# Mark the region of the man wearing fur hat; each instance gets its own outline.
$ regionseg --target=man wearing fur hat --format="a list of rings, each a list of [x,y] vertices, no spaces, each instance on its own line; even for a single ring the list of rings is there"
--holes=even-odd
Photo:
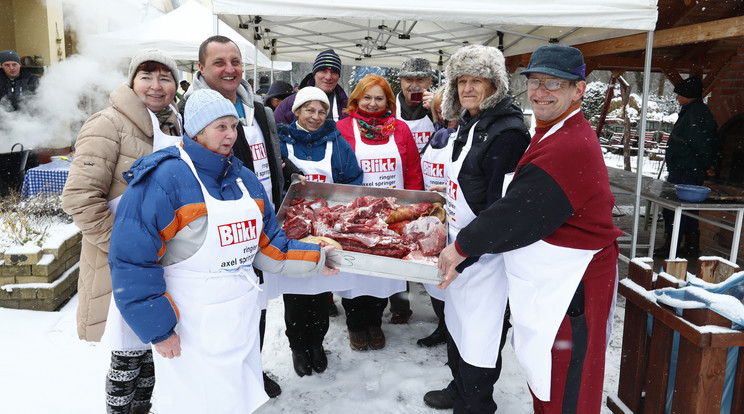
[[[232,102],[240,118],[240,125],[238,129],[238,137],[232,149],[233,154],[249,169],[254,172],[261,182],[275,208],[280,204],[284,180],[282,166],[281,152],[277,130],[272,111],[264,106],[262,98],[254,94],[248,82],[243,79],[242,58],[239,47],[229,38],[218,34],[205,40],[199,47],[199,70],[194,76],[192,84],[179,105],[182,112],[190,96],[197,91],[203,89],[213,89]],[[264,373],[264,384],[268,395],[273,398],[281,393],[281,387]],[[265,312],[266,304],[264,299],[261,318],[262,324],[261,341],[263,344],[263,330],[265,326]]]
[[[677,83],[674,89],[676,97],[682,108],[671,132],[665,155],[668,172],[667,181],[676,184],[702,185],[706,177],[716,175],[713,168],[718,152],[717,121],[702,99],[703,86],[700,77],[691,76]],[[679,234],[684,236],[684,243],[673,256],[679,255],[697,258],[699,251],[699,240],[698,219],[682,215]],[[654,256],[668,256],[671,245],[674,212],[665,208],[662,213],[665,225],[665,244],[654,251]]]
[[[38,77],[32,73],[21,67],[19,55],[14,50],[5,50],[0,53],[0,66],[4,69],[0,73],[0,107],[4,108],[9,111],[15,111],[19,109],[20,103],[23,97],[34,93],[38,86],[39,82]]]
[[[451,58],[446,69],[447,81],[442,102],[442,111],[445,119],[459,119],[458,128],[445,169],[447,176],[447,207],[449,242],[460,241],[462,233],[472,228],[478,231],[477,242],[487,237],[485,233],[508,236],[508,228],[480,227],[475,221],[501,198],[505,175],[513,172],[529,143],[529,134],[525,126],[521,110],[508,93],[508,79],[503,55],[497,48],[479,45],[460,48]],[[438,409],[453,408],[455,413],[494,413],[497,407],[493,399],[493,388],[501,372],[501,349],[504,345],[508,328],[507,286],[503,256],[486,251],[487,244],[467,252],[467,259],[450,244],[440,256],[440,266],[451,278],[455,269],[441,266],[452,262],[451,254],[459,256],[457,271],[464,276],[444,290],[445,319],[448,330],[448,364],[454,377],[446,389],[428,392],[424,397],[425,404]],[[507,218],[513,220],[520,215],[516,212]],[[443,286],[448,286],[451,279],[444,279]]]
[[[331,105],[327,118],[337,121],[348,116],[343,110],[348,106],[348,97],[343,89],[338,83],[341,71],[341,60],[337,53],[332,49],[328,49],[319,53],[314,61],[312,73],[308,74],[300,84],[300,88],[307,86],[314,86],[319,88],[325,92]],[[276,109],[274,113],[274,117],[277,124],[283,124],[290,125],[296,118],[292,109],[296,95],[296,93],[286,98]]]
[[[616,239],[623,233],[612,224],[614,198],[610,190],[607,170],[596,135],[580,108],[586,87],[584,59],[579,49],[556,44],[540,47],[532,54],[528,68],[524,71],[529,101],[538,125],[528,149],[522,157],[503,197],[479,213],[440,254],[439,266],[443,272],[442,286],[448,289],[460,282],[457,272],[473,258],[502,253],[507,281],[503,283],[508,293],[515,353],[526,375],[536,413],[599,413],[601,408],[606,347],[616,292],[618,247]]]
[[[429,61],[423,58],[410,58],[404,61],[398,75],[401,87],[401,91],[396,98],[396,118],[403,120],[410,128],[420,153],[431,138],[435,128],[433,124],[430,105],[434,95],[430,90],[432,82],[432,70]]]

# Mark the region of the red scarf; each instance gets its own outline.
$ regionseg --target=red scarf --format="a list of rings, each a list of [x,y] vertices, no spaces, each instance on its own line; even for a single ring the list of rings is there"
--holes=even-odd
[[[367,112],[357,108],[357,111],[351,111],[350,116],[355,119],[359,127],[361,136],[369,140],[376,141],[388,139],[390,135],[394,133],[396,119],[388,109],[373,113]]]

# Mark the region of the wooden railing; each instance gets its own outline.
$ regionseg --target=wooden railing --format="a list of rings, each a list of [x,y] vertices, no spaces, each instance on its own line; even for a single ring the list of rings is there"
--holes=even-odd
[[[664,261],[665,273],[654,274],[651,259],[636,259],[630,262],[627,278],[620,282],[619,291],[626,299],[622,352],[617,396],[608,396],[607,405],[614,414],[641,413],[647,414],[664,413],[667,402],[667,393],[672,363],[672,352],[674,333],[680,334],[677,356],[673,398],[671,402],[671,412],[685,414],[720,414],[728,351],[730,347],[744,347],[744,332],[731,329],[731,321],[708,309],[685,309],[680,316],[673,309],[657,303],[649,291],[665,287],[679,287],[687,274],[687,260]],[[701,258],[698,262],[697,277],[712,283],[718,283],[739,270],[737,265],[718,258]],[[734,378],[731,413],[744,413],[744,352],[739,352]],[[650,336],[648,332],[649,314],[653,319]]]

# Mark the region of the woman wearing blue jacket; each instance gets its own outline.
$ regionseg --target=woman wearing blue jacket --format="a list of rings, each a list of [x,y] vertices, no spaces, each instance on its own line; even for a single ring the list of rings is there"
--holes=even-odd
[[[287,158],[302,171],[307,180],[333,183],[361,185],[363,180],[363,172],[359,166],[354,152],[346,140],[342,138],[333,120],[327,118],[329,103],[327,96],[321,89],[308,85],[297,93],[292,109],[296,119],[289,125],[279,125],[278,129],[282,156]],[[286,332],[292,352],[294,369],[300,377],[322,372],[327,368],[327,358],[322,344],[329,327],[328,305],[333,291],[349,290],[349,278],[318,276],[300,279],[277,276],[279,289],[284,295]]]
[[[258,329],[259,325],[258,282],[252,266],[265,271],[297,276],[338,273],[324,266],[326,253],[316,245],[286,239],[263,187],[254,174],[232,155],[232,146],[237,137],[238,116],[233,105],[215,90],[199,90],[186,103],[183,145],[164,149],[138,160],[125,175],[130,183],[120,202],[113,228],[109,256],[115,302],[125,320],[143,342],[153,344],[158,377],[159,413],[208,412],[253,412],[268,399],[263,386]]]

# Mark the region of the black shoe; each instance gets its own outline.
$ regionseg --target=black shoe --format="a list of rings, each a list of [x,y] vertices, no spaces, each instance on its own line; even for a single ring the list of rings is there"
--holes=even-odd
[[[451,398],[447,393],[446,389],[440,390],[430,391],[425,394],[423,399],[426,405],[432,408],[443,410],[446,409],[451,409],[455,406]]]
[[[292,357],[294,369],[298,376],[302,377],[306,375],[312,375],[312,370],[310,352],[306,350],[292,350]]]
[[[446,343],[447,337],[446,327],[442,326],[438,326],[434,332],[428,336],[417,341],[417,345],[424,347],[431,347],[442,344]]]
[[[277,382],[272,379],[264,372],[263,375],[264,387],[265,391],[270,398],[274,398],[281,394],[281,388]]]
[[[324,349],[321,344],[321,346],[311,349],[310,352],[311,361],[312,369],[317,373],[321,373],[325,371],[327,367],[328,362],[326,354]]]

